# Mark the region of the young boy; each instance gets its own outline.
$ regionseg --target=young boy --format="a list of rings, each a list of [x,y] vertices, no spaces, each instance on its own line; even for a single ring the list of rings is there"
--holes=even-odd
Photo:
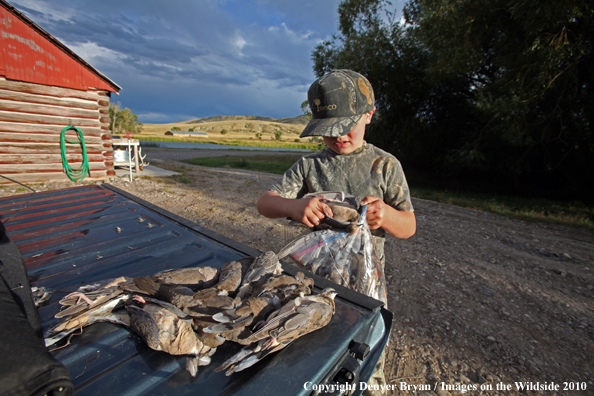
[[[289,217],[310,227],[317,226],[324,217],[324,204],[316,198],[301,199],[306,193],[328,191],[340,191],[362,199],[362,203],[368,205],[367,221],[375,237],[376,249],[383,266],[385,262],[384,249],[385,231],[396,238],[408,238],[416,232],[416,221],[411,202],[407,183],[399,161],[392,155],[364,141],[365,127],[370,123],[375,110],[373,89],[365,77],[351,70],[335,70],[316,80],[309,88],[308,99],[313,118],[299,137],[322,136],[326,145],[322,151],[303,157],[296,163],[257,200],[258,213],[270,218],[280,218]]]
[[[322,136],[326,145],[322,151],[303,157],[296,163],[257,200],[258,213],[271,218],[282,218],[289,217],[311,227],[319,225],[324,216],[324,204],[317,198],[302,199],[303,195],[314,192],[337,191],[363,198],[362,203],[367,205],[367,221],[373,235],[377,253],[383,269],[385,264],[384,249],[385,231],[396,238],[408,238],[416,232],[416,221],[406,180],[399,161],[392,155],[364,141],[365,127],[370,123],[375,110],[373,89],[365,77],[351,70],[335,70],[316,80],[308,89],[308,100],[313,117],[299,137]],[[386,384],[383,371],[385,356],[383,353],[369,381],[369,388],[363,395],[385,394],[385,391],[368,391]],[[387,306],[387,296],[382,296],[382,300]]]

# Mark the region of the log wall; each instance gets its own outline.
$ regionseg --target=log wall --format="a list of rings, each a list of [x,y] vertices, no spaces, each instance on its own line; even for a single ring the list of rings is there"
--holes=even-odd
[[[115,175],[113,160],[113,151],[109,126],[109,98],[106,91],[96,90],[85,91],[6,80],[0,80],[0,174],[23,183],[34,183],[52,181],[66,181],[70,180],[63,170],[61,154],[60,140],[61,130],[70,125],[76,126],[83,132],[90,171],[85,180],[101,180]],[[67,161],[73,167],[79,167],[82,163],[82,150],[80,144],[66,144]],[[67,139],[74,141],[78,140],[75,131],[66,132]],[[13,183],[0,177],[0,184]]]

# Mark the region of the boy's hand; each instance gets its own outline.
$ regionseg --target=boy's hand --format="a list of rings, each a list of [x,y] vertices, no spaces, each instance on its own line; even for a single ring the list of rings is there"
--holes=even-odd
[[[321,220],[325,218],[325,215],[332,216],[332,212],[330,207],[322,202],[318,198],[303,199],[298,199],[294,201],[291,218],[304,224],[309,227],[313,227],[319,225]]]
[[[400,211],[388,205],[381,199],[373,196],[369,196],[362,199],[362,204],[367,204],[367,221],[370,229],[374,230],[381,227],[392,236],[399,238],[408,238],[415,234],[416,230],[416,219],[413,211]]]
[[[373,230],[382,227],[385,221],[387,213],[386,208],[387,205],[380,198],[372,196],[369,196],[364,198],[361,202],[361,204],[367,204],[367,221],[369,228]]]

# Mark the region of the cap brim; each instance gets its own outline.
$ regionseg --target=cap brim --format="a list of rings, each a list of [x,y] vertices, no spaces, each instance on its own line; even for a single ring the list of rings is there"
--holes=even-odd
[[[300,138],[312,136],[339,137],[350,133],[355,126],[364,114],[361,114],[348,117],[341,117],[317,119],[311,119],[300,135]]]

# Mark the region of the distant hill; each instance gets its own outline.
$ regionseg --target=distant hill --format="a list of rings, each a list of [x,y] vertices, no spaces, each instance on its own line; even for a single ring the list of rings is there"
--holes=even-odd
[[[295,117],[285,118],[278,119],[270,117],[250,116],[214,116],[197,119],[193,120],[185,121],[184,124],[197,124],[202,123],[222,121],[241,120],[252,120],[261,121],[276,122],[280,123],[289,124],[305,125],[309,121],[306,116],[303,115]]]
[[[295,124],[304,125],[308,124],[309,120],[305,115],[300,115],[300,116],[278,119],[277,122],[288,124]]]

